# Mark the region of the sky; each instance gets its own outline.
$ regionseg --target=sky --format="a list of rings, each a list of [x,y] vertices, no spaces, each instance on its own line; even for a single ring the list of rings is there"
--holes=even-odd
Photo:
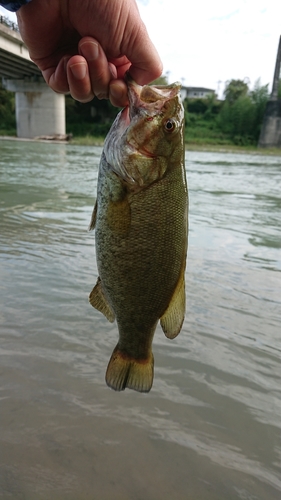
[[[164,73],[168,73],[169,83],[180,81],[187,86],[200,86],[214,89],[221,98],[226,82],[231,79],[248,79],[251,89],[259,77],[262,85],[268,84],[271,91],[276,57],[281,29],[281,7],[278,0],[239,0],[231,1],[225,0],[199,1],[177,0],[137,0],[138,7],[142,18],[146,25],[149,34],[161,57],[164,67]],[[0,7],[0,12],[14,20],[16,16]]]

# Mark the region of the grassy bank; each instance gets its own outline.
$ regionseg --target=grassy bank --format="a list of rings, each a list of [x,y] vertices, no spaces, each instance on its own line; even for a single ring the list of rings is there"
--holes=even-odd
[[[281,149],[275,148],[269,148],[263,149],[253,145],[246,146],[242,146],[231,144],[213,144],[201,142],[192,142],[186,141],[185,145],[186,151],[202,151],[211,152],[232,153],[247,154],[268,155],[281,156]],[[71,144],[77,145],[96,146],[103,146],[104,140],[102,137],[94,137],[89,135],[87,136],[75,137],[71,140]]]
[[[231,144],[217,144],[205,143],[202,141],[198,142],[186,141],[185,146],[186,151],[196,151],[213,152],[226,153],[249,154],[277,156],[281,156],[281,148],[259,148],[253,145],[246,146],[242,146]],[[89,135],[79,136],[74,137],[67,144],[82,146],[98,146],[102,147],[104,143],[104,137],[96,137]],[[0,139],[21,140],[16,137],[15,132],[8,134],[2,134],[0,131]],[[45,142],[51,144],[55,141],[41,141],[39,142]],[[23,140],[28,141],[28,138]]]
[[[71,139],[70,143],[75,145],[92,146],[103,146],[104,142],[104,137],[99,136],[95,137],[91,135],[87,135],[83,136],[75,136]]]
[[[208,144],[204,145],[194,144],[190,144],[186,143],[186,151],[197,151],[216,152],[227,153],[248,154],[252,154],[270,156],[281,156],[281,148],[259,148],[256,146],[248,146],[226,145],[212,145]]]

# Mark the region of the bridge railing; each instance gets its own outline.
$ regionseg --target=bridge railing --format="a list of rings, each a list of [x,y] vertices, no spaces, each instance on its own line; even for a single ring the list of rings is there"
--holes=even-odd
[[[15,31],[19,32],[19,29],[17,23],[12,22],[9,18],[6,17],[1,15],[0,18],[0,24],[2,24],[6,26]]]

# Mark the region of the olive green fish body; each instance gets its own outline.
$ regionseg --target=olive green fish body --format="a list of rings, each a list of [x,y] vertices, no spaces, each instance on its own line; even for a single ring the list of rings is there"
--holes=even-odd
[[[151,346],[155,329],[159,319],[166,335],[173,339],[179,332],[184,318],[185,306],[185,289],[184,278],[187,244],[187,216],[188,204],[184,165],[184,154],[182,136],[182,122],[180,122],[177,140],[174,147],[168,148],[169,156],[164,158],[146,150],[144,157],[129,153],[121,161],[127,162],[125,169],[117,163],[113,169],[106,146],[101,159],[99,173],[97,201],[93,216],[92,227],[95,226],[97,263],[99,274],[99,279],[89,298],[92,305],[102,311],[111,322],[116,317],[119,331],[119,341],[113,353],[107,370],[106,379],[109,386],[117,390],[123,390],[126,386],[141,391],[150,391],[153,379],[153,358]],[[157,142],[158,121],[153,131]],[[138,166],[143,160],[143,168]],[[137,164],[137,173],[133,171]]]

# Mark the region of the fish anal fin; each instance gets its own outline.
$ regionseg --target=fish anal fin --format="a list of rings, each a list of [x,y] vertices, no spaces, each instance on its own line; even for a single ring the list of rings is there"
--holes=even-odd
[[[100,278],[99,277],[95,286],[91,292],[89,296],[89,301],[92,306],[104,314],[104,315],[110,322],[114,322],[115,318],[115,314],[107,300],[104,294],[102,287],[102,283]]]
[[[160,323],[163,331],[167,338],[173,339],[178,335],[181,329],[185,314],[186,297],[185,296],[185,289],[184,268],[182,271],[175,290],[171,300],[166,310],[163,315],[160,319]]]
[[[93,230],[94,229],[96,224],[97,210],[97,201],[96,201],[92,214],[90,224],[88,230],[89,231]]]
[[[151,351],[146,359],[136,359],[127,355],[120,350],[118,343],[113,352],[106,371],[106,382],[109,387],[117,391],[121,391],[128,388],[141,392],[149,392],[152,386],[154,373],[154,364],[153,355]]]

